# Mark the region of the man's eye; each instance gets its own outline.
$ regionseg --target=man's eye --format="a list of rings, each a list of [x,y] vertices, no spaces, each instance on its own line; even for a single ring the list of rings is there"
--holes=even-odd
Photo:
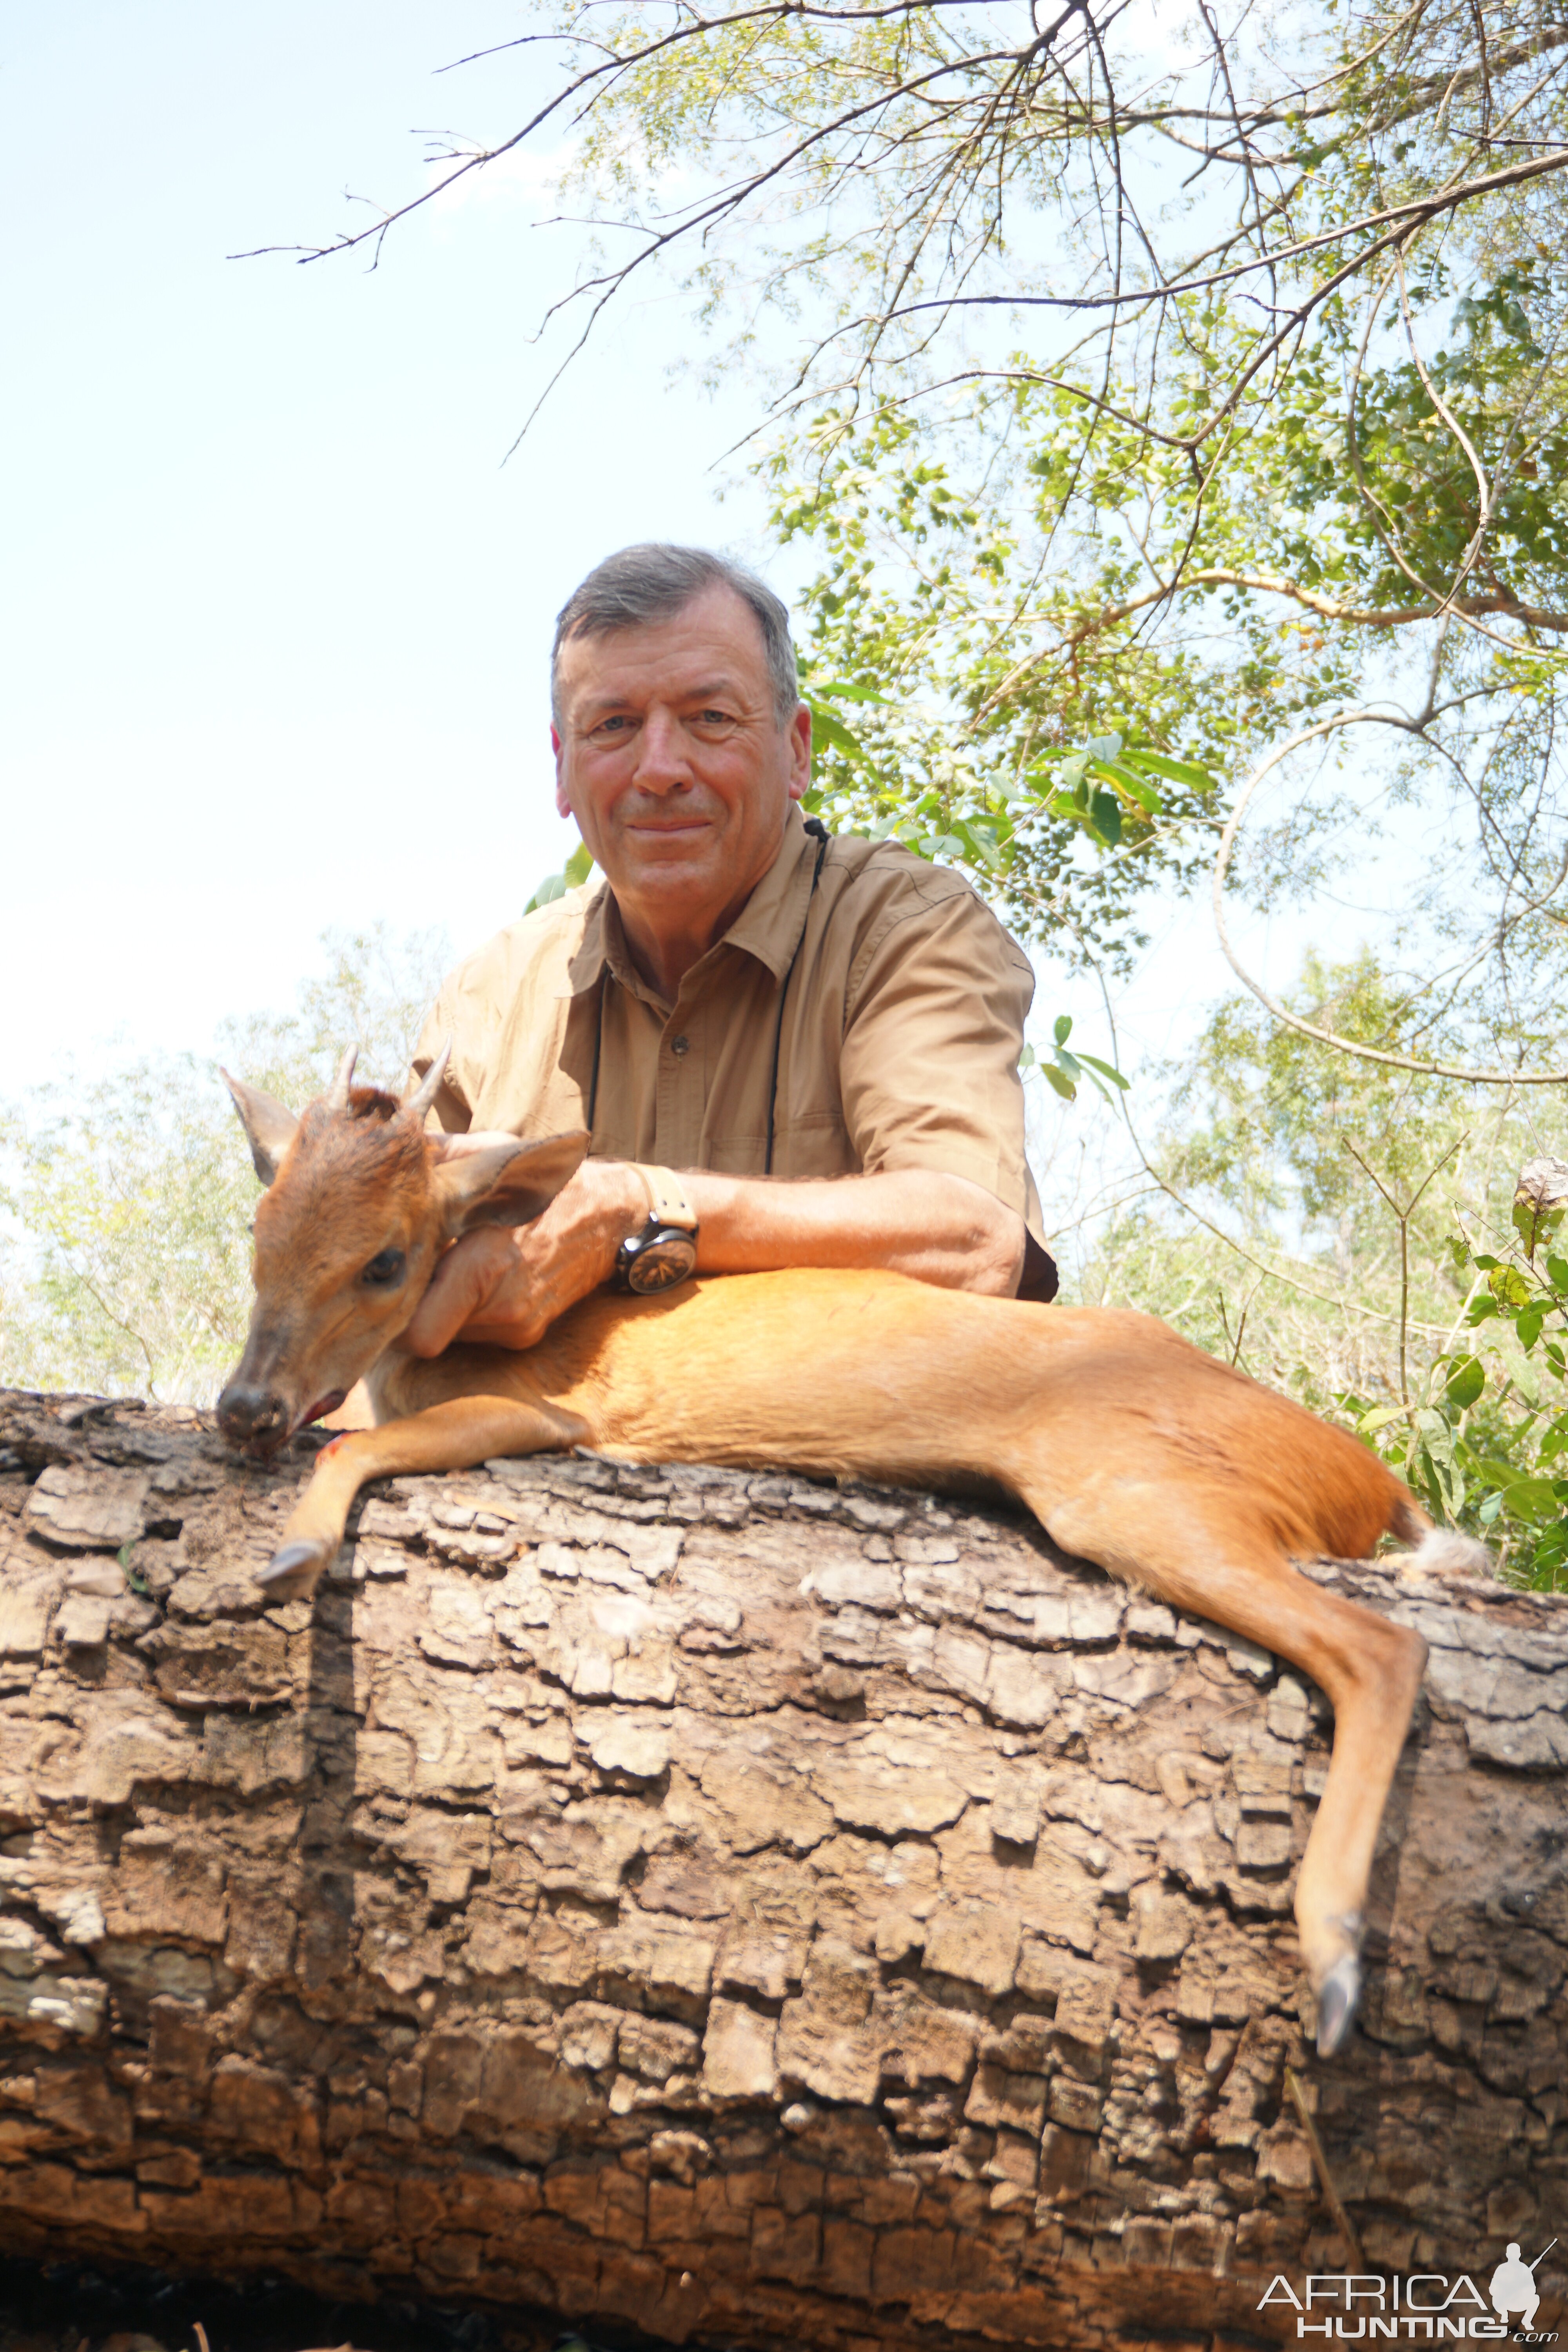
[[[714,709],[705,709],[698,714],[699,723],[705,725],[720,725],[731,723],[732,714],[725,710]]]
[[[377,1254],[363,1269],[361,1279],[368,1286],[374,1287],[388,1287],[401,1281],[407,1263],[405,1253],[389,1248]]]

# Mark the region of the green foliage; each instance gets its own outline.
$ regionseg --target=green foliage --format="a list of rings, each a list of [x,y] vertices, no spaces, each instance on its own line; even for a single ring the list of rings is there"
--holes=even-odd
[[[0,1212],[15,1229],[0,1284],[0,1381],[210,1402],[237,1358],[249,1317],[249,1228],[258,1190],[247,1150],[218,1071],[217,1062],[296,1107],[321,1090],[347,1043],[360,1041],[363,1076],[396,1087],[447,952],[435,933],[396,942],[381,925],[360,936],[326,935],[327,971],[302,986],[295,1012],[229,1023],[212,1062],[188,1055],[142,1057],[100,1081],[43,1088],[0,1120]]]
[[[579,842],[566,861],[563,868],[548,876],[542,880],[523,909],[525,917],[537,909],[560,898],[570,889],[579,887],[586,881],[593,869],[593,860],[586,845]]]
[[[1250,998],[1233,997],[1215,1010],[1183,1067],[1168,1073],[1165,1126],[1149,1158],[1158,1185],[1115,1213],[1084,1260],[1080,1294],[1090,1303],[1135,1305],[1163,1315],[1201,1344],[1354,1430],[1406,1478],[1435,1517],[1479,1535],[1496,1550],[1507,1576],[1545,1589],[1568,1589],[1568,1255],[1556,1254],[1560,1207],[1517,1215],[1515,1171],[1537,1148],[1532,1108],[1507,1096],[1358,1061],[1274,1024]],[[1356,1038],[1387,1045],[1409,1034],[1412,1008],[1387,970],[1367,953],[1337,966],[1309,957],[1289,1008]]]
[[[1104,658],[1079,656],[1079,691],[1065,690],[1059,666],[1020,657],[1020,646],[1045,604],[1059,607],[1069,635],[1079,620],[1071,577],[1037,589],[1030,616],[1018,605],[1024,573],[1038,565],[1035,538],[1002,537],[1003,466],[992,466],[987,510],[952,493],[945,456],[924,454],[928,428],[911,412],[881,415],[864,429],[827,417],[805,443],[773,460],[773,516],[782,539],[811,538],[828,560],[805,595],[809,626],[803,655],[817,744],[814,803],[835,827],[893,835],[925,855],[964,866],[1022,934],[1044,935],[1065,926],[1083,942],[1115,954],[1136,944],[1131,908],[1150,884],[1191,879],[1211,855],[1216,776],[1236,741],[1235,681],[1203,691],[1196,664],[1148,657],[1130,623]],[[1124,602],[1130,567],[1118,556],[1100,564],[1102,595]],[[955,457],[949,428],[933,436]],[[1017,623],[1004,634],[998,609]]]
[[[807,542],[820,562],[804,598],[824,803],[837,824],[879,827],[971,870],[1020,931],[1115,964],[1136,955],[1146,894],[1187,889],[1208,863],[1227,784],[1291,731],[1370,697],[1429,704],[1412,756],[1346,763],[1353,793],[1427,794],[1435,837],[1457,794],[1483,838],[1492,898],[1510,921],[1542,874],[1542,834],[1556,812],[1561,638],[1568,630],[1568,289],[1561,218],[1568,34],[1491,0],[1364,1],[1268,18],[1164,12],[1157,48],[1138,14],[1095,5],[1043,38],[1025,10],[958,11],[906,0],[868,13],[805,3],[700,15],[658,4],[609,15],[537,1],[580,70],[569,177],[597,215],[635,234],[592,285],[594,300],[691,239],[691,297],[754,365],[768,311],[790,349],[776,375],[778,437],[763,464],[780,542]],[[1320,868],[1300,824],[1264,836],[1237,877],[1258,898],[1308,888]]]
[[[1073,1025],[1071,1017],[1062,1013],[1054,1020],[1052,1051],[1048,1059],[1037,1054],[1032,1045],[1025,1045],[1018,1066],[1026,1074],[1036,1069],[1058,1096],[1068,1102],[1076,1099],[1078,1086],[1086,1076],[1104,1100],[1112,1101],[1111,1086],[1123,1092],[1130,1091],[1131,1082],[1116,1066],[1081,1049],[1068,1050],[1068,1043]]]
[[[851,681],[810,679],[805,690],[813,715],[814,781],[803,804],[837,831],[895,839],[923,857],[964,868],[983,891],[1009,906],[1032,898],[1042,854],[1054,857],[1054,872],[1085,893],[1105,890],[1102,855],[1120,850],[1127,861],[1159,862],[1191,815],[1215,793],[1215,778],[1199,763],[1163,751],[1133,727],[1054,747],[1036,744],[1024,763],[1006,756],[1006,740],[957,740],[947,716],[929,703],[903,701]],[[1037,929],[1026,908],[1021,929]]]

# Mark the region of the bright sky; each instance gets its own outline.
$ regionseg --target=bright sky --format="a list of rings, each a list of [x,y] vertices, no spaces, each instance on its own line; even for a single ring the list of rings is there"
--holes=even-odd
[[[621,308],[510,463],[501,462],[552,362],[529,341],[545,303],[573,279],[583,233],[530,226],[548,206],[531,163],[403,226],[374,274],[358,257],[310,265],[225,257],[262,244],[318,241],[363,215],[342,191],[395,203],[424,184],[418,127],[491,134],[516,127],[544,63],[503,59],[437,79],[436,68],[518,30],[521,11],[497,0],[281,0],[248,12],[184,0],[14,0],[0,23],[7,360],[0,385],[5,451],[0,621],[5,865],[0,984],[13,1011],[0,1095],[134,1048],[205,1046],[224,1015],[289,1003],[326,925],[445,926],[460,950],[513,918],[571,842],[552,809],[544,665],[552,613],[584,571],[614,546],[652,536],[720,543],[763,562],[786,594],[796,583],[767,549],[760,497],[739,468],[709,470],[757,413],[743,382],[713,402],[669,373],[690,331],[673,295]],[[1169,914],[1151,974],[1124,1006],[1126,1060],[1171,1048],[1226,980],[1201,902]],[[1046,971],[1038,1013],[1076,1012],[1081,1043],[1108,1044],[1093,984]]]
[[[276,0],[260,11],[174,0],[14,0],[1,21],[5,242],[1,730],[6,879],[0,930],[0,986],[13,1012],[7,1094],[118,1030],[133,1045],[203,1046],[223,1014],[289,1001],[326,924],[445,925],[462,946],[513,919],[572,841],[552,808],[544,664],[553,611],[595,559],[635,538],[683,537],[763,555],[760,499],[741,475],[722,508],[710,464],[752,415],[744,391],[717,404],[668,378],[684,331],[673,299],[624,310],[510,465],[503,459],[545,372],[529,339],[546,300],[571,282],[581,235],[528,226],[546,206],[520,177],[406,225],[374,275],[358,260],[225,259],[257,244],[321,239],[355,216],[343,188],[395,202],[424,184],[418,126],[488,131],[510,121],[525,77],[507,60],[435,80],[432,68],[517,29],[521,12],[496,0]]]

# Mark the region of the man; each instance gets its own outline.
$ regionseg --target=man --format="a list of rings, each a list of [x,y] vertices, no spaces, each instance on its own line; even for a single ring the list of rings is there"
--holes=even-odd
[[[1509,2242],[1504,2262],[1495,2268],[1489,2285],[1490,2297],[1499,2320],[1507,2325],[1516,2314],[1521,2329],[1527,2335],[1532,2331],[1541,2298],[1533,2273],[1545,2255],[1538,2256],[1535,2265],[1523,2263],[1520,2243]]]
[[[1052,1296],[1056,1276],[1040,1243],[1038,1204],[1024,1156],[1022,1092],[1016,1064],[1034,982],[1028,961],[966,882],[891,845],[812,835],[796,806],[809,780],[810,713],[800,701],[786,610],[757,579],[704,551],[645,545],[612,556],[584,581],[560,614],[552,660],[557,795],[605,877],[549,905],[492,940],[444,986],[413,1060],[423,1076],[449,1035],[454,1048],[433,1108],[442,1127],[544,1134],[586,1126],[593,1139],[584,1167],[532,1226],[472,1232],[446,1255],[409,1330],[414,1351],[433,1357],[455,1339],[526,1349],[569,1307],[607,1280],[650,1289],[695,1270],[719,1274],[799,1266],[885,1266],[932,1283],[1001,1295]]]

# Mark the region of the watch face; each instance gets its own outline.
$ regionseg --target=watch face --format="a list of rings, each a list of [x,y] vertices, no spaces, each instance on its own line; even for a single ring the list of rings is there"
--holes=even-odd
[[[628,1268],[626,1279],[631,1289],[641,1296],[668,1289],[686,1279],[694,1270],[697,1250],[689,1234],[667,1230],[647,1243],[637,1253]]]

